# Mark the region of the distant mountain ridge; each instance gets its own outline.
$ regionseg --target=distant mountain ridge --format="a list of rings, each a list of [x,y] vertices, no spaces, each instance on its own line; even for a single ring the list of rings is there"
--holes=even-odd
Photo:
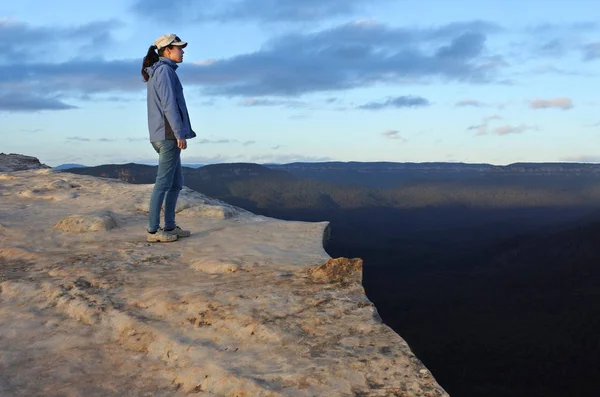
[[[87,166],[81,164],[73,163],[64,163],[66,164],[61,164],[58,166],[52,168],[55,170],[64,170],[76,168],[86,168]]]
[[[300,177],[313,179],[326,182],[357,184],[374,188],[389,188],[416,181],[437,180],[463,181],[474,180],[481,180],[500,177],[559,176],[563,177],[578,176],[600,177],[600,164],[576,163],[517,163],[501,166],[482,163],[457,163],[439,162],[407,163],[385,162],[346,162],[304,163],[274,164],[265,165],[271,168],[286,171]]]
[[[229,185],[233,183],[247,180],[279,182],[298,180],[296,176],[280,170],[274,170],[254,163],[230,163],[226,164],[207,165],[199,168],[183,167],[184,178],[186,186],[205,194],[219,198],[230,195]],[[144,165],[133,163],[117,165],[104,165],[92,167],[68,169],[64,171],[85,175],[119,179],[126,182],[140,184],[150,184],[155,182],[157,166]]]
[[[596,188],[600,180],[600,165],[576,164],[517,164],[503,167],[481,164],[429,163],[298,163],[269,167],[252,163],[224,163],[195,168],[183,167],[184,179],[187,187],[253,211],[259,208],[307,208],[332,209],[369,207],[406,208],[450,206],[487,207],[524,207],[545,206],[556,207],[574,205],[595,206],[600,200],[600,190]],[[66,170],[75,173],[120,179],[130,183],[150,184],[155,182],[156,166],[132,164],[108,165]]]

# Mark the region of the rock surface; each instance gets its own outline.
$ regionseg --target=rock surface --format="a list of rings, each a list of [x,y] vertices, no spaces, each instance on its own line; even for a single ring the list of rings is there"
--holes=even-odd
[[[0,153],[0,172],[7,172],[23,170],[42,169],[47,169],[52,168],[46,165],[40,163],[39,159],[34,157],[17,154],[8,154]]]
[[[366,298],[361,283],[362,261],[339,258],[332,261],[321,246],[328,223],[291,222],[257,216],[189,190],[183,192],[177,223],[194,231],[192,236],[170,244],[149,244],[145,242],[146,212],[151,185],[130,185],[116,181],[41,169],[0,174],[0,395],[47,396],[174,396],[196,394],[230,397],[291,396],[448,396],[403,340],[380,321],[373,304]]]

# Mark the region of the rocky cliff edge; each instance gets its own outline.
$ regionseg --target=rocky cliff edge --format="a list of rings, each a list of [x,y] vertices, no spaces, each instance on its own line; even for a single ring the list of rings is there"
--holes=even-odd
[[[146,211],[152,185],[131,185],[112,180],[37,169],[16,160],[16,155],[0,155],[0,386],[0,395],[71,396],[172,396],[200,394],[231,397],[274,396],[448,396],[401,338],[381,322],[372,303],[366,297],[361,284],[362,260],[330,259],[321,244],[329,223],[292,222],[260,217],[185,188],[178,203],[178,223],[193,231],[192,237],[168,244],[149,244],[145,242]],[[31,166],[33,158],[23,157]]]

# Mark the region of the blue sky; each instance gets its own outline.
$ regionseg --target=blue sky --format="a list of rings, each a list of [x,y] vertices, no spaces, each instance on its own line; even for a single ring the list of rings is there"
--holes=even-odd
[[[140,76],[141,60],[156,37],[171,31],[190,43],[178,72],[183,83],[193,126],[198,135],[183,154],[184,163],[329,161],[478,162],[497,164],[555,161],[600,162],[600,100],[599,96],[600,42],[600,3],[596,0],[331,0],[106,0],[99,2],[22,0],[0,3],[0,41],[4,43],[0,58],[0,152],[32,155],[51,166],[71,162],[89,165],[132,162],[155,163],[157,158],[148,141],[144,84]]]

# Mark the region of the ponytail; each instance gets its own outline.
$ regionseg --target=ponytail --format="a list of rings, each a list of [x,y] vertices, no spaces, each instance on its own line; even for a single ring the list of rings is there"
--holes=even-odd
[[[155,51],[157,47],[155,45],[151,45],[149,48],[147,53],[143,60],[143,64],[141,72],[143,77],[143,81],[146,82],[148,81],[150,77],[146,71],[145,70],[146,68],[151,66],[155,64],[155,63],[159,61],[159,54]]]

